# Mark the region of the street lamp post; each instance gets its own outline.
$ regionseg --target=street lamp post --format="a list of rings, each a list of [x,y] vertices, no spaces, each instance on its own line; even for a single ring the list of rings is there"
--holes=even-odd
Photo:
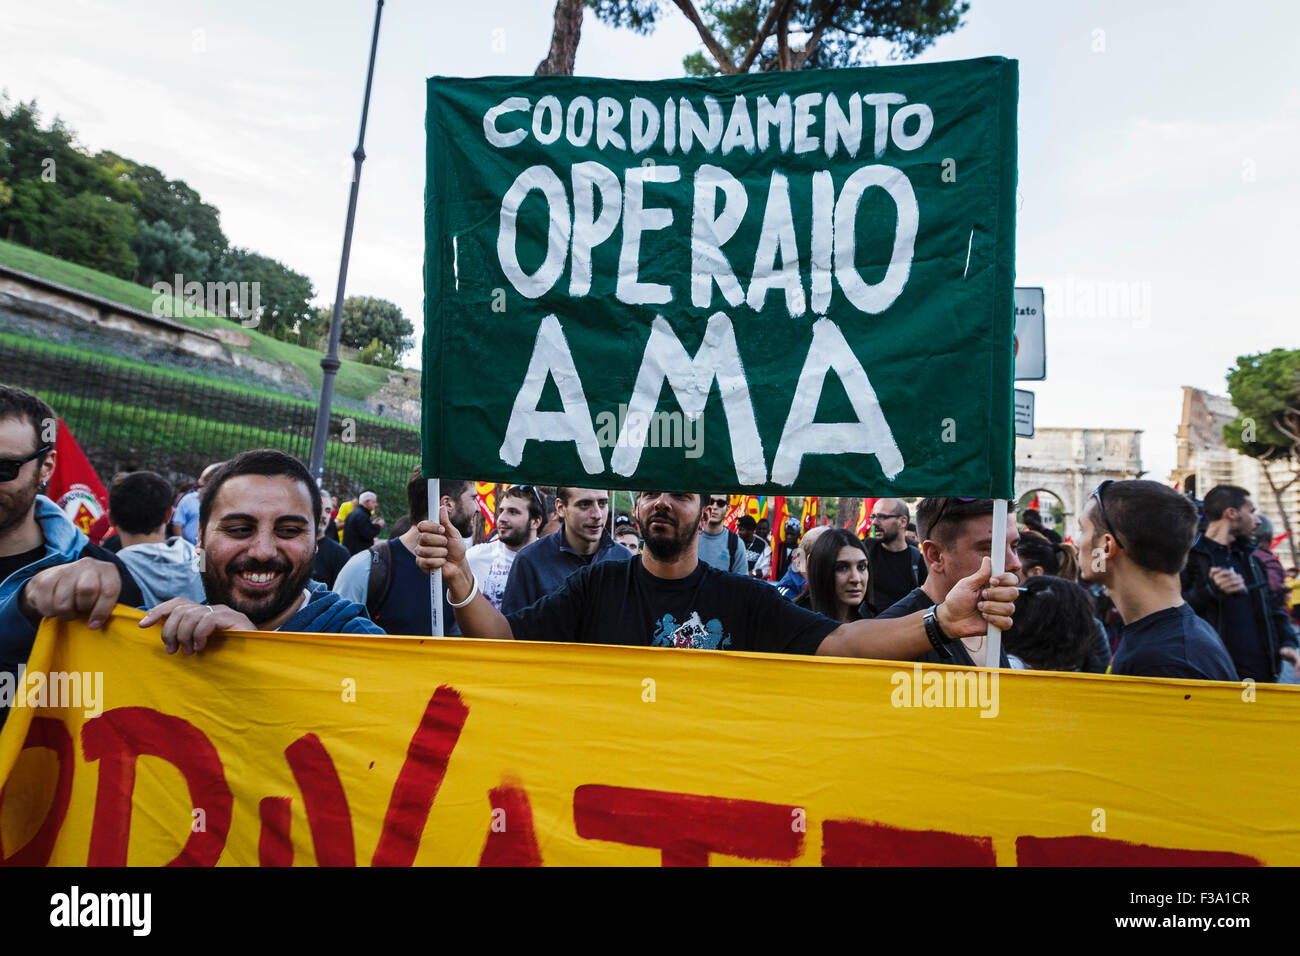
[[[337,287],[333,305],[327,354],[321,359],[322,382],[310,453],[309,470],[318,483],[322,482],[326,447],[328,439],[335,376],[340,366],[338,353],[341,330],[341,317],[362,164],[365,158],[364,141],[379,29],[384,0],[377,0],[358,143],[353,153],[354,164]]]

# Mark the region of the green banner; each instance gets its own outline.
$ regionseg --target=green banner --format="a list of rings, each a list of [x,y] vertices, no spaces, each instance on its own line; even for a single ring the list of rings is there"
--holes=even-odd
[[[432,78],[428,80],[423,445],[426,476],[611,488],[819,494],[1011,496],[1013,477],[1013,292],[1017,69],[1015,61],[989,58],[949,63],[644,82],[577,77]]]

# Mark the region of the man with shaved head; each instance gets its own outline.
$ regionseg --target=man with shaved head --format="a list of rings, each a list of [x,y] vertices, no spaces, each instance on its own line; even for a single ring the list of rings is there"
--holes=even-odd
[[[873,617],[925,583],[927,575],[926,563],[919,549],[907,543],[906,534],[910,516],[907,504],[898,498],[878,499],[870,517],[877,536],[865,541],[869,566],[867,593],[863,608],[864,614]]]

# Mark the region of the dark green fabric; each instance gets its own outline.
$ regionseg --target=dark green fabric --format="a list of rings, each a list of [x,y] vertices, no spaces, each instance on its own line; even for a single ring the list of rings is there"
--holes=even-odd
[[[842,495],[951,495],[1011,497],[1013,472],[1012,380],[1017,64],[1001,57],[947,63],[648,82],[572,77],[433,78],[428,81],[423,445],[426,476],[611,488]],[[715,379],[710,388],[695,448],[676,429],[660,436],[670,447],[643,447],[631,474],[615,473],[611,431],[633,393],[657,316],[692,359],[704,340],[706,325],[733,332],[761,448],[738,473],[730,426],[746,418],[742,392],[733,399],[730,419]],[[573,228],[563,242],[562,267],[550,288],[519,290],[499,255],[503,200],[526,168],[545,166],[562,186],[565,224],[574,216],[574,164],[599,163],[617,179],[614,231],[591,250],[591,285],[585,295],[571,296]],[[697,174],[702,166],[718,166],[743,186],[747,207],[735,233],[721,245],[742,292],[748,295],[775,172],[787,179],[804,311],[792,316],[783,287],[770,288],[759,309],[729,303],[714,280],[703,308],[692,301],[692,246]],[[826,348],[840,334],[869,379],[898,456],[847,448],[843,436],[818,436],[791,474],[789,454],[779,475],[779,449],[818,321]],[[853,174],[871,166],[902,195],[908,190],[890,176],[901,172],[916,200],[917,232],[907,278],[893,301],[848,295],[838,277],[882,284],[894,251],[898,204],[886,188],[865,188],[856,210],[854,267],[835,273],[828,302],[814,300],[813,235],[835,219],[833,205],[822,216],[813,210],[814,173],[828,172],[836,200]],[[572,358],[600,454],[584,463],[575,441],[526,440],[512,453],[503,443],[540,332],[551,315]],[[679,123],[671,152],[665,150],[665,102],[686,100],[707,128],[710,97],[721,115],[716,130],[743,134],[738,95],[754,128],[762,95],[777,105],[788,94],[794,128],[803,102],[816,149],[782,149],[781,128],[773,124],[767,149],[708,147],[698,139],[683,153]],[[848,117],[854,97],[890,93],[905,95],[906,102],[888,106],[887,121],[917,103],[930,108],[933,130],[917,148],[903,149],[890,131],[882,154],[876,156],[877,105],[861,103],[861,141],[854,157],[837,137],[832,157],[825,150],[829,94]],[[671,301],[649,304],[620,302],[619,278],[628,170],[641,175],[665,176],[676,166],[679,179],[643,185],[643,207],[670,209],[671,226],[642,233],[636,280],[669,285]],[[533,135],[534,106],[553,95],[580,140],[603,110],[622,109],[621,121],[605,125],[624,141],[573,145],[565,130],[548,146]],[[519,204],[514,248],[522,272],[535,273],[546,258],[550,207],[535,189]],[[850,393],[833,368],[824,376],[815,422],[857,422]],[[629,128],[634,96],[652,103],[660,125],[652,145],[634,153]],[[485,130],[485,113],[512,96],[526,99],[529,109],[503,113],[490,124],[499,135],[525,131],[519,144],[494,146]],[[533,409],[559,413],[566,383],[547,376]],[[674,390],[665,381],[656,408],[662,414],[681,412]],[[924,120],[913,111],[901,128],[903,144],[917,136]],[[677,384],[700,400],[707,375]],[[724,193],[711,191],[710,216],[723,209]]]

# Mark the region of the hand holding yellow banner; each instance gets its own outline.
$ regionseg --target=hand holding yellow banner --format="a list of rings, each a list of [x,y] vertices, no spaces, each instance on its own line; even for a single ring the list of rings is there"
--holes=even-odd
[[[167,657],[156,629],[141,630],[138,613],[118,607],[105,634],[46,620],[27,668],[24,692],[0,736],[0,856],[7,864],[388,865],[999,864],[1300,864],[1295,728],[1300,714],[1296,688],[951,668],[673,649],[267,633],[226,636],[197,657]]]

